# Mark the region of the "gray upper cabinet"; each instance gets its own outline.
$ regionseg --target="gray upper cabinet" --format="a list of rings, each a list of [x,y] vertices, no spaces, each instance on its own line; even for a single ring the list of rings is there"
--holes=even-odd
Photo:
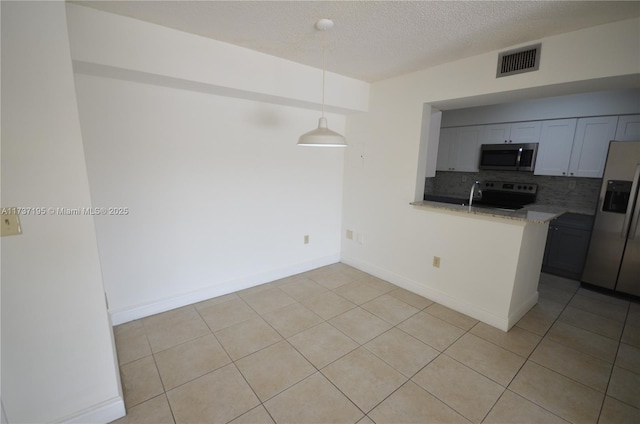
[[[615,140],[622,141],[640,141],[640,115],[624,115],[619,117],[616,133]]]
[[[541,133],[534,175],[540,175],[560,176],[567,175],[569,166],[574,139],[577,119],[564,119],[545,121],[542,124]]]
[[[511,124],[511,128],[510,139],[513,143],[535,143],[539,142],[541,131],[542,121],[531,121],[525,122],[515,123]]]
[[[542,121],[529,121],[527,122],[521,122],[505,124],[501,124],[483,125],[480,144],[494,144],[517,143],[537,143],[540,137]]]
[[[572,119],[552,120],[543,122],[537,159],[534,174],[539,175],[568,176],[580,177],[601,178],[603,174],[609,142],[615,138],[618,116],[609,116],[607,117],[597,117]]]
[[[503,144],[508,142],[510,136],[511,124],[494,124],[490,125],[483,125],[481,137],[480,144]]]
[[[464,126],[466,127],[442,128],[440,134],[436,170],[443,171],[478,172],[479,144],[482,126]]]
[[[441,171],[447,171],[451,170],[450,159],[453,148],[457,131],[457,128],[441,128],[439,135],[439,141],[437,159],[436,170]]]
[[[579,177],[602,178],[609,144],[615,137],[618,119],[617,115],[616,116],[603,117],[583,118],[578,119],[569,168],[570,175],[574,175]]]
[[[440,132],[440,142],[437,161],[437,171],[478,172],[479,149],[481,144],[526,143],[539,143],[537,158],[534,174],[539,175],[602,178],[609,142],[613,140],[640,140],[640,115],[623,115],[549,120],[442,128]]]

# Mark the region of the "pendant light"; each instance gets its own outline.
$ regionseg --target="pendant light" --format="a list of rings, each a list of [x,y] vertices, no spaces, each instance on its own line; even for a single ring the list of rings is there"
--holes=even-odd
[[[334,24],[332,20],[328,19],[321,19],[314,24],[318,30],[323,31],[323,58],[322,81],[322,114],[319,120],[318,128],[304,134],[299,137],[298,146],[305,146],[338,147],[345,147],[347,146],[345,137],[338,133],[333,131],[328,128],[327,120],[324,115],[325,91],[325,67],[326,45],[326,31],[332,28]]]

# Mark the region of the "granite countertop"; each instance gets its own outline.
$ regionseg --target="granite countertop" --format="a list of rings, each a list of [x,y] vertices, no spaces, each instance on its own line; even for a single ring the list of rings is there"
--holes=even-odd
[[[571,213],[581,215],[586,215],[594,217],[596,213],[596,211],[592,208],[582,208],[568,207],[568,212]]]
[[[469,214],[494,217],[543,224],[567,212],[566,208],[547,205],[532,204],[518,210],[514,211],[495,208],[468,206],[434,201],[419,201],[417,202],[412,202],[411,205],[421,207],[467,213]]]

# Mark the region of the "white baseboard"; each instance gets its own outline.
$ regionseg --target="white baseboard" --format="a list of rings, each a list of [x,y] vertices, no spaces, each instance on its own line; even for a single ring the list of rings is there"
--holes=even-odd
[[[539,296],[539,293],[536,291],[533,295],[520,305],[516,308],[514,312],[509,314],[508,324],[510,328],[516,324],[529,310],[537,304]]]
[[[191,292],[181,294],[141,305],[109,311],[112,325],[117,325],[184,306],[266,283],[324,266],[332,264],[340,261],[340,253],[327,256],[283,268],[249,276],[226,282]]]
[[[5,413],[4,406],[0,398],[1,417],[0,415],[0,424],[8,424],[8,420]]]
[[[517,321],[513,321],[520,312],[523,316],[528,310],[525,304],[515,313],[511,316],[501,316],[478,307],[465,301],[450,296],[440,291],[427,286],[425,284],[414,281],[400,275],[366,262],[347,257],[343,257],[341,261],[346,264],[354,267],[417,294],[490,325],[503,331],[508,331]],[[537,301],[537,294],[536,292],[535,301],[529,308],[530,309]]]
[[[126,415],[124,400],[121,396],[118,396],[82,411],[64,418],[58,421],[59,423],[72,424],[104,424],[109,423]]]

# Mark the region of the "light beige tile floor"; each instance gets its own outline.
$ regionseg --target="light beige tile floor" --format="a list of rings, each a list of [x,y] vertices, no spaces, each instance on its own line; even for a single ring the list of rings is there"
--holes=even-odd
[[[336,264],[115,327],[114,331],[127,412],[117,423],[448,423],[640,423],[640,304],[581,288],[578,282],[541,274],[539,303],[507,333],[343,264]]]

